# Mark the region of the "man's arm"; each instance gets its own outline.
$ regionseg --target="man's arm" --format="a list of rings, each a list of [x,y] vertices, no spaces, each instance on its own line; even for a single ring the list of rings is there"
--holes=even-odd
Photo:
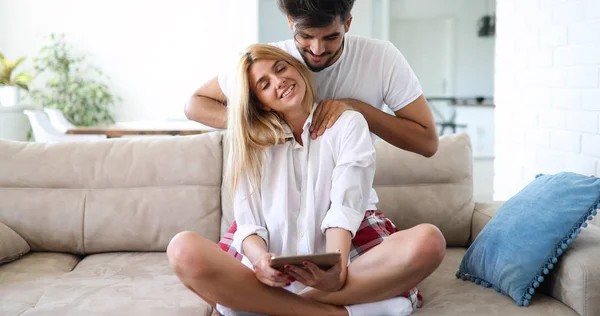
[[[422,95],[401,109],[395,112],[395,116],[389,114],[367,104],[356,100],[343,100],[351,105],[353,109],[360,112],[366,119],[369,125],[369,130],[387,142],[399,148],[420,154],[426,157],[431,157],[437,152],[439,139],[431,110],[424,96]]]
[[[428,157],[432,156],[437,152],[438,144],[438,137],[433,116],[425,97],[422,95],[401,109],[395,112],[395,116],[384,112],[368,104],[358,100],[352,99],[330,100],[323,101],[315,111],[311,135],[313,139],[323,134],[326,128],[330,128],[345,110],[354,110],[360,112],[367,121],[370,131],[396,147]]]
[[[211,127],[225,129],[227,126],[227,112],[226,97],[220,87],[218,81],[217,77],[214,77],[199,88],[192,96],[184,108],[184,112],[187,118],[189,119]]]

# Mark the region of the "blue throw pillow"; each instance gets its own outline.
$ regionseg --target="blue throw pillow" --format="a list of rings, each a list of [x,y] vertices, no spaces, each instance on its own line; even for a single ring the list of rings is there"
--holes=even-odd
[[[520,306],[528,306],[533,294],[557,263],[559,258],[587,224],[597,212],[600,201],[600,178],[565,172],[554,175],[538,175],[535,180],[504,204],[476,238],[464,256],[456,276],[464,280],[469,280],[487,287],[492,287],[497,291],[509,296]]]

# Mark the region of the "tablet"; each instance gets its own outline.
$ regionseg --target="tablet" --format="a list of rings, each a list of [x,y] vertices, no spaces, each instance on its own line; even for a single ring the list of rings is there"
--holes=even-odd
[[[341,258],[341,253],[335,252],[334,253],[314,254],[309,255],[287,256],[275,256],[271,257],[271,266],[275,269],[279,269],[283,268],[286,264],[300,267],[304,267],[302,263],[305,261],[308,261],[313,263],[323,270],[327,270],[334,266]]]

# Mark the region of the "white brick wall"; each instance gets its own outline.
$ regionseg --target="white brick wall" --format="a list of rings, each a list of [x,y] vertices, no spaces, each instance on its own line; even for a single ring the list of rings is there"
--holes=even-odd
[[[586,18],[600,18],[600,1],[596,0],[585,0],[584,3],[584,9]]]
[[[507,200],[540,173],[553,173],[567,171],[600,176],[600,0],[497,0],[496,73],[495,79],[496,119],[496,157],[495,161],[494,198],[498,200]]]

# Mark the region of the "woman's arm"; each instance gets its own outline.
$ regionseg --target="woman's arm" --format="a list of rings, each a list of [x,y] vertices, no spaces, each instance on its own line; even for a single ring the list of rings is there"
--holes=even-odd
[[[234,235],[232,245],[241,254],[247,256],[245,241],[250,236],[254,236],[254,238],[261,238],[266,250],[268,249],[268,233],[266,227],[266,222],[263,215],[261,205],[261,196],[259,188],[253,188],[247,175],[240,177],[240,182],[235,192],[233,204],[234,214],[234,218],[237,225],[237,229]],[[249,249],[254,252],[254,248],[250,246]]]
[[[242,247],[246,256],[251,262],[255,271],[256,278],[261,282],[272,287],[282,287],[290,285],[291,280],[281,272],[271,267],[270,263],[272,254],[268,252],[266,243],[262,238],[257,235],[250,235],[243,240]]]
[[[251,235],[243,240],[242,245],[243,251],[248,259],[254,264],[264,255],[268,253],[267,245],[263,239],[257,235]]]
[[[345,285],[347,274],[347,265],[351,242],[351,233],[345,229],[337,228],[330,228],[325,231],[326,237],[326,252],[341,252],[341,257],[339,262],[327,270],[321,270],[318,266],[311,262],[304,262],[304,269],[290,265],[285,267],[285,273],[300,282],[317,290],[328,292],[332,292],[339,291]]]
[[[264,284],[274,287],[283,287],[289,285],[290,280],[280,272],[270,267],[271,254],[268,251],[268,233],[262,209],[260,189],[252,186],[246,174],[241,179],[235,194],[233,206],[234,208],[234,217],[237,225],[237,229],[234,235],[232,246],[241,254],[247,257],[253,265],[257,279]]]
[[[351,244],[352,236],[350,232],[344,229],[338,228],[330,228],[325,231],[326,237],[326,252],[341,252],[341,264],[340,283],[341,285],[345,284],[347,273],[347,265]]]
[[[329,228],[341,228],[350,232],[352,237],[355,235],[364,217],[366,210],[375,172],[375,153],[367,123],[363,116],[356,112],[348,111],[342,115],[340,124],[335,125],[330,132],[336,133],[333,145],[335,165],[332,175],[332,181],[330,193],[331,205],[321,224],[321,229],[324,233]]]

